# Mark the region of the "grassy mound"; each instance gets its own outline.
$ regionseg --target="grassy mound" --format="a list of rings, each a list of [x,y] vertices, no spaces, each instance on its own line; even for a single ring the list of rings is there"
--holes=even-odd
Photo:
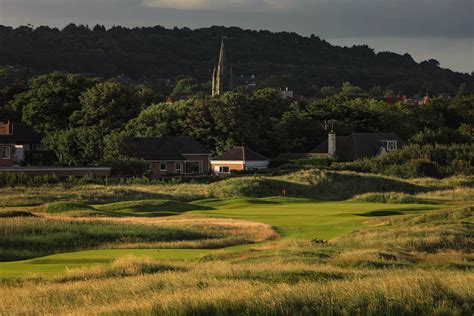
[[[469,206],[450,209],[428,212],[419,216],[413,217],[401,217],[397,219],[389,219],[383,229],[371,230],[362,230],[348,235],[339,239],[335,243],[338,245],[353,249],[365,248],[366,249],[383,247],[401,252],[422,252],[427,253],[448,252],[446,251],[457,252],[472,253],[474,249],[474,207]]]
[[[381,176],[361,174],[349,172],[338,172],[314,170],[298,172],[287,176],[271,177],[253,177],[235,178],[215,183],[210,186],[209,191],[212,196],[222,198],[249,197],[265,197],[282,195],[285,189],[287,196],[298,197],[304,197],[323,200],[334,200],[349,199],[356,195],[372,192],[391,192],[395,191],[399,192],[412,193],[427,191],[429,188],[421,185],[417,185],[403,180]]]
[[[369,202],[380,203],[394,203],[415,204],[420,204],[435,203],[435,201],[431,199],[422,198],[412,195],[400,192],[384,192],[380,193],[367,193],[354,196],[353,199],[355,201]]]
[[[120,217],[124,216],[145,217],[156,217],[177,215],[183,212],[195,210],[208,210],[208,207],[183,202],[161,199],[151,199],[147,200],[128,201],[96,205],[89,205],[84,203],[70,202],[57,202],[49,203],[38,209],[42,211],[53,214],[67,213],[67,215],[79,217],[98,216],[107,216]]]
[[[95,208],[101,211],[109,213],[118,214],[137,216],[157,216],[176,215],[188,211],[210,209],[205,207],[188,203],[169,200],[143,200],[139,201],[128,201],[94,206]]]
[[[52,202],[54,203],[49,203],[44,206],[43,210],[48,213],[60,213],[76,211],[94,211],[95,209],[89,205],[85,204],[86,203],[64,202]]]

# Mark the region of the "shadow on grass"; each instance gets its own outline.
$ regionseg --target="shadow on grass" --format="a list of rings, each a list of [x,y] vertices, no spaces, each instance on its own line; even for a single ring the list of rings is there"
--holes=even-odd
[[[393,210],[377,210],[365,213],[354,214],[358,216],[369,217],[380,217],[387,216],[404,215],[402,212]]]
[[[20,211],[12,210],[10,211],[0,211],[0,218],[8,218],[25,217],[36,217],[36,215],[26,211]]]

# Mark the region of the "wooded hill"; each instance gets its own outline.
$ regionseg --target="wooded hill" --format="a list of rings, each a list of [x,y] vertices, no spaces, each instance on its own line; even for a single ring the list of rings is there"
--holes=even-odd
[[[232,63],[236,76],[256,75],[258,86],[290,87],[298,93],[310,96],[316,94],[322,86],[340,86],[342,82],[350,82],[367,90],[377,86],[383,89],[390,89],[402,94],[425,93],[455,93],[463,82],[467,93],[474,89],[474,76],[440,68],[436,59],[418,63],[408,54],[403,55],[387,52],[377,53],[367,46],[342,47],[334,46],[316,36],[304,37],[294,33],[244,30],[236,27],[214,27],[192,30],[188,28],[167,29],[160,26],[128,29],[117,25],[109,29],[98,25],[91,29],[86,26],[71,24],[61,30],[44,26],[33,28],[24,26],[16,28],[0,26],[0,64],[26,68],[34,74],[58,71],[89,74],[106,77],[114,77],[122,74],[134,80],[156,82],[169,79],[173,80],[181,76],[191,76],[204,83],[209,81],[223,33],[228,39],[226,43],[228,58]]]

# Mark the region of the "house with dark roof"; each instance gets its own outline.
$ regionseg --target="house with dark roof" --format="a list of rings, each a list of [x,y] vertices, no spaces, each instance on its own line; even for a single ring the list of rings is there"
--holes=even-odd
[[[309,153],[310,156],[327,157],[336,157],[341,161],[352,161],[364,158],[376,157],[377,156],[382,155],[388,152],[397,150],[405,145],[405,141],[395,134],[393,133],[354,133],[348,136],[337,136],[332,132],[328,134],[328,139],[322,142]]]
[[[42,136],[30,126],[19,122],[5,121],[7,122],[0,122],[0,167],[8,167],[13,165],[20,164],[26,160],[30,156],[36,153],[46,151],[45,146],[41,144]]]
[[[211,151],[195,139],[187,137],[134,137],[127,139],[127,150],[130,156],[145,160],[150,163],[150,169],[153,176],[162,176],[175,174],[190,175],[199,175],[208,174]]]
[[[229,174],[233,171],[237,171],[259,169],[265,169],[269,167],[270,159],[246,147],[234,147],[234,148],[224,153],[219,156],[215,157],[211,160],[211,166],[212,172],[216,175]]]

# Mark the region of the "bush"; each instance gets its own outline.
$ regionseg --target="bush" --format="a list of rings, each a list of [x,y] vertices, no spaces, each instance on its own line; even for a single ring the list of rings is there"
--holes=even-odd
[[[474,149],[472,144],[455,144],[453,145],[409,145],[400,150],[388,153],[385,155],[369,159],[363,159],[352,162],[342,163],[335,163],[331,167],[336,170],[348,170],[360,172],[383,174],[405,178],[422,177],[446,177],[458,175],[465,175],[469,176],[474,174]]]
[[[150,167],[146,161],[134,158],[128,157],[115,157],[113,158],[108,158],[103,161],[101,165],[112,167],[112,175],[116,175],[136,177],[141,177],[145,175],[149,171]]]
[[[55,184],[59,182],[59,178],[55,175],[48,175],[32,177],[29,176],[24,173],[18,172],[20,173],[14,172],[0,172],[0,187],[5,187],[28,186],[37,186],[47,184]]]

